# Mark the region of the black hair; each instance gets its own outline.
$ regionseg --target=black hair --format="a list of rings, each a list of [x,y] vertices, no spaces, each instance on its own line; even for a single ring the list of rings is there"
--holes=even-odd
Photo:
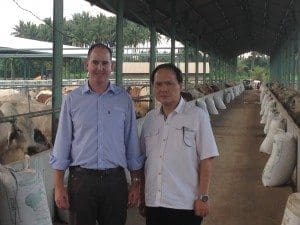
[[[164,63],[166,64],[161,64],[156,67],[152,72],[150,76],[150,81],[152,85],[154,82],[154,77],[157,71],[161,69],[166,69],[170,70],[174,72],[176,76],[176,78],[179,84],[182,84],[183,82],[182,73],[180,69],[173,64],[171,63]]]
[[[96,43],[92,45],[91,45],[88,51],[87,59],[88,57],[88,60],[93,50],[94,49],[100,47],[98,48],[102,48],[107,49],[110,55],[111,60],[112,58],[112,50],[106,45],[102,43]]]

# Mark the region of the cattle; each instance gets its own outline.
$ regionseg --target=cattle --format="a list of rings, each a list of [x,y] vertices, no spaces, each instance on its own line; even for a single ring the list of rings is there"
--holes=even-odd
[[[185,92],[190,93],[192,97],[192,101],[194,99],[196,99],[200,98],[204,96],[205,95],[197,90],[198,89],[193,88],[189,88],[184,91]]]
[[[127,88],[127,91],[132,98],[134,102],[135,111],[136,113],[136,117],[139,118],[144,117],[149,110],[149,97],[150,91],[149,87],[143,86],[142,87],[138,86],[131,86]]]
[[[198,84],[196,87],[197,90],[205,95],[207,95],[214,92],[214,91],[211,87],[210,85],[206,84]]]
[[[16,116],[13,121],[0,123],[0,164],[6,164],[24,159],[25,154],[31,155],[49,149],[51,146],[44,136],[40,130],[34,127],[31,119],[27,116]],[[10,102],[6,102],[1,105],[0,110],[0,117],[14,116],[19,114],[14,104]]]
[[[52,91],[48,90],[41,90],[35,97],[36,101],[40,102],[41,103],[45,103],[45,101],[51,97],[52,97]]]

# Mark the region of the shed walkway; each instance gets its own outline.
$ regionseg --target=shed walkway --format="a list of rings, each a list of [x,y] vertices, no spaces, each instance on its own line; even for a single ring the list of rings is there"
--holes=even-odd
[[[214,162],[214,167],[211,184],[210,191],[212,209],[210,215],[204,219],[203,225],[280,225],[282,220],[283,215],[287,198],[292,191],[290,186],[275,187],[269,188],[263,186],[261,180],[262,171],[269,156],[259,152],[259,147],[264,138],[263,131],[263,125],[259,124],[260,118],[259,113],[260,109],[258,91],[250,91],[246,91],[227,106],[228,108],[220,113],[220,115],[211,117],[215,136],[220,153],[220,156]],[[126,225],[145,225],[144,219],[138,214],[136,209],[130,209],[128,213],[128,217]]]
[[[273,187],[263,187],[261,180],[262,172],[269,156],[259,152],[259,147],[264,138],[263,127],[260,123],[260,108],[258,91],[250,90],[245,92],[228,105],[227,109],[222,111],[220,116],[212,116],[212,124],[220,153],[220,157],[215,160],[210,190],[212,209],[211,213],[204,221],[203,225],[280,225],[281,223],[288,195],[293,192],[291,186]]]

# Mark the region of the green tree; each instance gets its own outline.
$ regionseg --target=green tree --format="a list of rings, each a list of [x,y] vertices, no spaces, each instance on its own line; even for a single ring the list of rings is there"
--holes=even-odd
[[[269,57],[265,55],[261,54],[257,52],[251,52],[250,56],[246,58],[240,57],[238,57],[237,69],[237,73],[240,80],[247,79],[255,79],[263,81],[267,81],[269,78],[269,68],[270,66],[269,61]]]
[[[15,30],[12,33],[12,35],[23,38],[28,38],[38,40],[38,29],[37,25],[32,23],[32,22],[25,22],[21,20],[18,25],[15,25],[13,29]]]

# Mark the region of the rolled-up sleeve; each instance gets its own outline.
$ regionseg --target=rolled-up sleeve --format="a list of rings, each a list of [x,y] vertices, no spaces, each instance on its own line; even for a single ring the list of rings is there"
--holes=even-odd
[[[212,129],[209,117],[209,115],[203,111],[203,112],[199,114],[199,126],[196,139],[197,139],[197,150],[199,157],[200,155],[200,160],[207,159],[205,158],[215,157],[219,155],[218,150],[215,139]]]
[[[130,100],[129,100],[127,116],[125,123],[125,144],[126,152],[127,164],[128,168],[130,171],[137,170],[141,169],[143,167],[145,158],[144,152],[143,154],[140,149],[138,136],[137,129],[136,117],[132,101]]]
[[[66,170],[69,166],[71,161],[70,160],[70,155],[72,139],[72,120],[70,110],[70,97],[68,96],[63,100],[62,104],[59,121],[57,132],[53,149],[50,154],[50,165],[51,165],[53,169],[62,170]]]

